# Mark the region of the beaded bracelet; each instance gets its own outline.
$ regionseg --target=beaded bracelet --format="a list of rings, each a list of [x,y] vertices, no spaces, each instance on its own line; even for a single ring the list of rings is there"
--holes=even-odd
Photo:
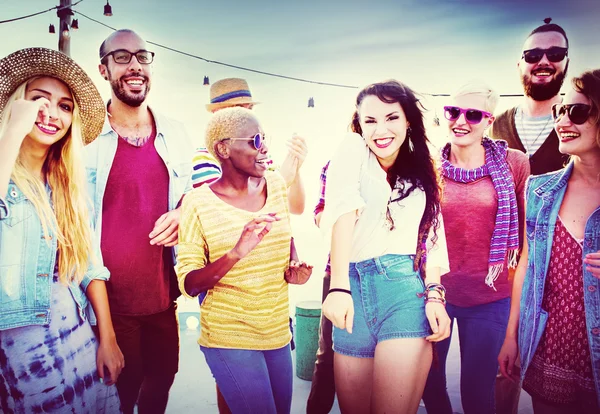
[[[328,293],[332,293],[337,292],[346,293],[350,295],[351,295],[351,291],[347,289],[337,288],[333,288],[329,290]]]

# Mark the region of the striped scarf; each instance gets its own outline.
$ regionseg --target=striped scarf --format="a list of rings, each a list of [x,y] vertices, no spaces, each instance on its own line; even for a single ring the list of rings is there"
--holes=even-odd
[[[485,165],[471,170],[468,170],[453,166],[448,160],[451,146],[449,142],[442,150],[442,170],[444,177],[460,183],[470,183],[489,175],[498,196],[498,206],[494,229],[490,245],[489,266],[485,281],[487,285],[495,290],[494,283],[502,272],[505,261],[508,255],[508,265],[512,268],[516,267],[518,249],[519,245],[518,214],[516,195],[513,179],[507,160],[507,142],[502,140],[493,140],[484,136],[482,143],[485,150]]]

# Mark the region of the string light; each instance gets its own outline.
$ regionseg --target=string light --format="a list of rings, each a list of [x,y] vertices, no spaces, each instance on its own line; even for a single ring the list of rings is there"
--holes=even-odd
[[[147,40],[147,43],[182,55],[207,62],[240,70],[289,80],[326,86],[354,89],[359,89],[359,87],[354,85],[349,85],[317,81],[284,75],[245,67],[231,64],[206,58],[176,49],[168,46],[153,42]],[[17,18],[1,21],[0,24],[23,19],[51,11],[56,9],[61,10],[70,6],[56,6],[40,12]],[[68,10],[72,13],[76,13],[94,22],[110,29],[116,31],[117,29],[75,10]],[[104,16],[112,16],[112,8],[108,0],[104,8]],[[439,94],[435,94],[422,92],[421,95],[433,97],[448,97],[452,95],[443,93]],[[522,97],[524,94],[500,94],[499,97]],[[78,20],[74,19],[71,27],[78,30]],[[51,23],[49,27],[49,32],[54,34],[54,27]],[[309,98],[309,106],[312,102],[314,108],[314,98]],[[69,7],[72,7],[84,1],[80,0]],[[208,80],[206,75],[203,83],[206,85]]]

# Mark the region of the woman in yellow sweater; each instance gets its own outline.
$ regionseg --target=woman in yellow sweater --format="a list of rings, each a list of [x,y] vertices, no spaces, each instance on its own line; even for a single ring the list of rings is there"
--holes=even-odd
[[[248,109],[236,107],[220,110],[209,121],[206,134],[206,147],[221,164],[222,177],[213,183],[193,190],[184,198],[180,226],[177,272],[181,292],[188,297],[207,291],[206,297],[202,303],[200,347],[221,391],[233,413],[290,413],[292,386],[291,335],[288,323],[289,310],[287,281],[292,277],[305,276],[311,273],[311,266],[290,260],[291,231],[285,180],[278,173],[267,171],[267,146],[264,133],[257,118]]]

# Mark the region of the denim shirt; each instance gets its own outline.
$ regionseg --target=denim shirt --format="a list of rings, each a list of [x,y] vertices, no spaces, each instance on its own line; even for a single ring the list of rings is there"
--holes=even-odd
[[[518,338],[522,369],[521,374],[523,379],[528,366],[531,362],[543,334],[548,317],[547,313],[541,306],[544,293],[545,282],[549,265],[555,226],[560,208],[567,188],[568,181],[573,169],[573,161],[563,169],[555,172],[529,178],[526,193],[526,229],[529,252],[527,270],[521,295],[519,329]],[[587,335],[590,349],[592,368],[596,390],[600,402],[600,281],[589,272],[583,265],[583,288]],[[600,250],[600,207],[591,214],[586,223],[583,246],[583,256]]]
[[[34,206],[14,183],[10,180],[6,199],[0,198],[0,330],[32,325],[43,325],[49,323],[51,292],[57,255],[57,239],[51,228],[48,229],[48,237],[44,235],[42,224]],[[91,264],[81,282],[70,282],[69,289],[78,308],[80,317],[84,320],[88,318],[91,324],[95,324],[96,320],[91,306],[85,294],[86,289],[93,279],[108,281],[109,273],[105,267]]]
[[[164,117],[150,109],[155,120],[156,130],[155,148],[167,168],[169,176],[169,188],[168,205],[169,211],[175,209],[185,193],[192,189],[191,177],[192,163],[192,157],[194,153],[194,148],[182,123]],[[88,186],[88,193],[93,200],[94,215],[93,219],[95,234],[99,245],[101,238],[103,202],[110,171],[116,154],[118,143],[118,135],[112,128],[107,118],[104,125],[102,133],[98,138],[84,148],[84,152]],[[145,171],[138,171],[143,175]]]

